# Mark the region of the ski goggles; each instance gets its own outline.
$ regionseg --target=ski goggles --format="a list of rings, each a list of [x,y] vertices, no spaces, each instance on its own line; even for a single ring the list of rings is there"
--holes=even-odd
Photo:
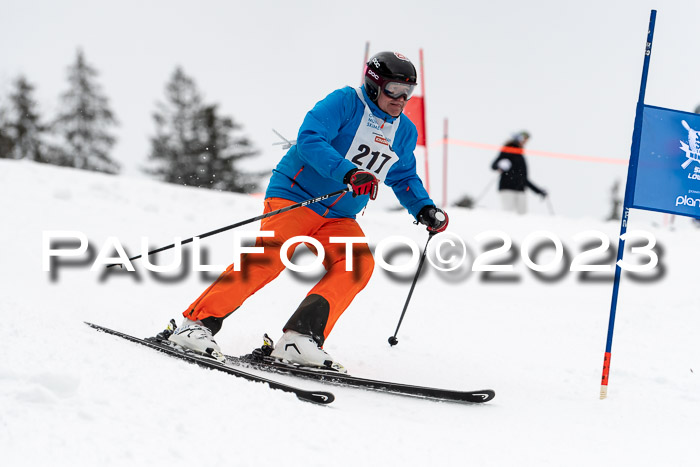
[[[405,96],[406,100],[410,99],[416,86],[415,84],[411,84],[392,81],[388,81],[382,88],[382,91],[389,97],[393,99],[398,99],[402,96]]]

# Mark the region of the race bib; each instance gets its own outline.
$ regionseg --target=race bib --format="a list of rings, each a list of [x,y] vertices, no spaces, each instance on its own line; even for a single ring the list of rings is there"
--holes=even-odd
[[[400,116],[392,123],[383,123],[384,127],[378,122],[365,101],[361,89],[357,87],[356,91],[364,106],[364,113],[352,143],[345,157],[362,170],[373,173],[382,182],[392,165],[400,159],[392,149],[393,142],[400,120]]]

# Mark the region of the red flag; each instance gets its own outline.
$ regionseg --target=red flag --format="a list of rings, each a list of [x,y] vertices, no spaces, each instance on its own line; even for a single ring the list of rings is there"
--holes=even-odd
[[[413,96],[407,103],[403,112],[415,125],[418,133],[417,144],[419,146],[426,146],[425,129],[424,106],[423,96]]]

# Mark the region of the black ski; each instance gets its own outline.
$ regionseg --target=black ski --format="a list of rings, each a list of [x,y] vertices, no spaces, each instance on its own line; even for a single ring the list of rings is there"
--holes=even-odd
[[[332,393],[320,391],[309,391],[296,387],[288,385],[264,378],[241,370],[220,362],[211,358],[203,356],[193,352],[171,346],[161,342],[156,338],[141,339],[130,335],[101,326],[92,323],[86,322],[87,325],[99,331],[114,335],[119,337],[151,348],[157,350],[166,354],[198,365],[202,367],[217,370],[252,381],[265,383],[271,388],[293,393],[301,400],[322,404],[328,404],[334,401],[335,397]]]
[[[489,389],[473,391],[462,391],[420,386],[386,381],[367,379],[337,372],[332,370],[315,369],[282,363],[264,355],[259,348],[254,353],[239,357],[226,356],[228,362],[257,370],[290,375],[345,387],[352,387],[400,395],[443,401],[465,403],[481,403],[491,401],[495,396],[495,391]]]

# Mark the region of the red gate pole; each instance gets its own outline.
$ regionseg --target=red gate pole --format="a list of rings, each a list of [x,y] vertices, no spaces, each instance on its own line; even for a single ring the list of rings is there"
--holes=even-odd
[[[422,47],[419,51],[420,68],[422,103],[422,112],[424,121],[423,124],[425,144],[425,186],[428,193],[430,193],[429,161],[428,154],[427,122],[425,108],[425,102],[426,98],[425,89],[424,61],[423,56],[423,50]]]
[[[448,181],[447,177],[448,171],[447,169],[448,165],[448,143],[447,145],[448,137],[448,120],[446,117],[444,120],[444,127],[443,150],[443,194],[442,207],[447,207],[447,187]]]

